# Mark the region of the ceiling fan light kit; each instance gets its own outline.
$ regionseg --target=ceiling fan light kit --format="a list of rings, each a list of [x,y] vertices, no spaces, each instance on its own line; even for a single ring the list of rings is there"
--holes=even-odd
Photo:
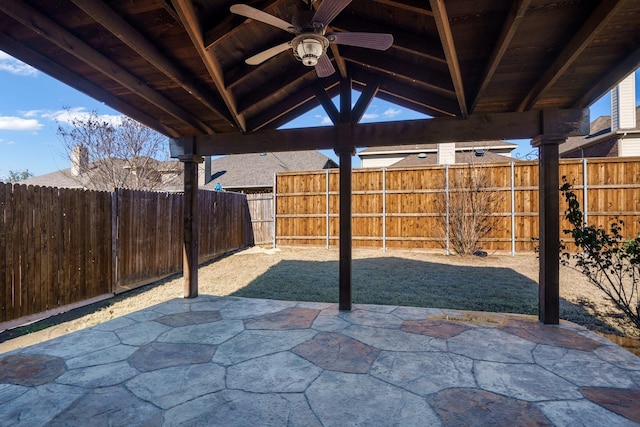
[[[230,12],[276,27],[295,35],[291,42],[283,43],[256,54],[245,60],[248,65],[257,65],[291,48],[295,58],[308,67],[315,67],[317,77],[326,77],[336,72],[326,52],[330,43],[354,46],[378,50],[386,50],[394,43],[392,34],[347,32],[325,33],[331,21],[343,10],[348,6],[351,0],[324,0],[315,12],[312,8],[313,0],[302,0],[310,9],[300,13],[293,18],[293,25],[279,18],[245,4],[231,5]]]
[[[325,53],[329,43],[325,37],[315,34],[302,34],[296,37],[291,41],[292,45],[294,56],[306,66],[311,67],[315,67],[318,62],[318,58]]]

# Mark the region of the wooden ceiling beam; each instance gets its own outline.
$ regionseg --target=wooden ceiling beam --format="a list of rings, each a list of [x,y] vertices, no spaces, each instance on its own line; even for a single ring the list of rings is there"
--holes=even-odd
[[[393,77],[393,78],[409,80],[413,86],[421,86],[428,90],[439,93],[443,96],[448,97],[455,97],[455,93],[448,75],[444,73],[438,73],[433,70],[429,70],[422,68],[410,63],[394,59],[392,60],[386,59],[377,52],[359,48],[350,48],[345,47],[343,50],[343,56],[348,62],[352,62],[364,68],[368,68]]]
[[[406,11],[423,15],[428,16],[433,16],[433,12],[430,10],[424,7],[426,3],[424,0],[406,0],[401,2],[394,0],[372,0],[375,2],[396,8],[401,9]]]
[[[333,102],[331,98],[326,91],[324,87],[317,82],[313,83],[313,89],[316,97],[331,120],[334,124],[338,123],[340,118],[340,114],[338,110]]]
[[[176,22],[180,23],[180,19],[175,9],[171,3],[171,0],[156,0],[173,18]]]
[[[117,37],[139,55],[213,112],[225,118],[232,124],[233,119],[220,99],[214,96],[212,92],[200,86],[193,77],[188,75],[176,64],[162,53],[149,39],[144,36],[107,5],[99,0],[72,0],[74,4]]]
[[[214,131],[207,125],[140,80],[125,69],[112,61],[65,29],[45,16],[37,10],[21,2],[0,2],[0,10],[37,34],[89,66],[95,69],[106,76],[170,115],[202,133],[210,133]]]
[[[166,136],[175,137],[180,136],[179,132],[169,127],[155,118],[123,101],[120,97],[115,96],[77,74],[72,72],[67,68],[48,58],[17,42],[8,36],[0,32],[0,50],[16,57],[20,57],[23,62],[27,63],[41,71],[95,99],[99,102],[103,102],[112,108],[136,119],[147,126]]]
[[[444,0],[430,0],[431,7],[448,65],[451,78],[460,109],[462,118],[467,117],[468,113],[461,71],[450,25],[446,9]]]
[[[376,74],[372,79],[368,79],[366,85],[365,89],[360,95],[353,108],[352,115],[352,120],[357,123],[361,120],[366,111],[379,89],[382,77]]]
[[[393,79],[382,79],[376,96],[388,100],[392,99],[400,105],[434,117],[441,116],[459,116],[458,104],[453,96],[447,98],[414,85],[408,85],[402,84]],[[359,67],[352,67],[350,72],[355,82],[366,82],[376,78],[372,73]]]
[[[205,49],[210,50],[217,44],[221,42],[233,32],[237,28],[244,23],[249,21],[249,19],[240,15],[236,15],[228,11],[227,13],[221,21],[213,27],[207,30],[205,30],[203,38]],[[258,5],[250,5],[253,7],[263,11],[269,14],[282,0],[270,0]]]
[[[275,129],[306,113],[319,105],[318,99],[316,97],[313,88],[310,86],[299,91],[272,107],[258,115],[250,118],[248,122],[249,127],[253,132],[262,129]],[[335,75],[322,80],[322,85],[331,99],[338,93],[339,81],[339,76]]]
[[[269,82],[269,85],[264,85],[250,92],[241,98],[238,104],[238,109],[242,114],[246,113],[248,109],[258,106],[262,103],[269,102],[269,98],[283,93],[286,94],[290,93],[289,87],[294,85],[301,80],[309,77],[310,73],[317,79],[314,69],[305,66],[300,62],[291,63],[291,67],[283,70],[278,82]],[[273,91],[276,86],[277,90]]]
[[[357,147],[372,147],[390,145],[413,145],[418,141],[423,143],[458,142],[485,140],[514,139],[528,139],[540,135],[550,134],[558,137],[572,135],[585,135],[589,129],[589,109],[573,109],[475,115],[470,115],[466,118],[448,117],[402,122],[387,122],[358,124],[352,123],[339,123],[335,126],[295,129],[265,130],[247,134],[232,133],[196,136],[195,154],[202,156],[283,151],[292,151],[334,149],[339,140],[338,136],[348,130],[352,136],[352,142]],[[184,146],[185,142],[177,139],[175,146]]]
[[[608,70],[608,74],[599,76],[594,82],[589,91],[573,103],[573,108],[580,108],[588,106],[592,104],[605,93],[610,91],[632,72],[640,67],[640,45],[634,51],[617,63],[617,65]]]
[[[532,0],[515,0],[512,4],[506,19],[502,26],[501,32],[495,44],[482,78],[478,89],[470,107],[470,112],[473,112],[483,94],[491,81],[511,42],[518,29],[523,18]]]
[[[524,111],[532,108],[545,92],[563,75],[597,35],[600,29],[606,26],[614,16],[625,4],[627,0],[603,0],[577,32],[565,46],[557,57],[527,94],[518,106],[517,111]]]
[[[223,72],[219,61],[212,52],[204,47],[203,32],[192,0],[171,0],[179,16],[183,26],[200,56],[211,77],[218,92],[222,98],[234,120],[235,124],[238,128],[240,132],[246,132],[246,125],[244,117],[237,112],[236,102],[231,93],[225,88]]]
[[[388,27],[370,22],[347,17],[338,16],[331,25],[334,30],[346,32],[357,32],[392,33],[394,40],[391,49],[397,49],[411,54],[417,57],[445,64],[446,60],[440,41],[434,38],[428,38],[420,36],[395,28],[391,30]]]

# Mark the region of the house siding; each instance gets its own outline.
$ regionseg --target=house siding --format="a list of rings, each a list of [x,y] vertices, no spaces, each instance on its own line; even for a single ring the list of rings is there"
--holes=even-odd
[[[571,158],[594,157],[619,157],[618,142],[617,138],[611,138],[593,145],[585,147],[569,153],[563,154],[561,158]]]

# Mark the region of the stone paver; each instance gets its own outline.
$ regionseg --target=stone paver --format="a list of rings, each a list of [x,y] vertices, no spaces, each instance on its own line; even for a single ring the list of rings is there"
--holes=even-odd
[[[190,300],[179,298],[76,333],[0,355],[0,425],[48,426],[67,425],[124,425],[311,426],[391,425],[408,426],[482,426],[505,425],[566,426],[640,426],[640,359],[582,327],[564,322],[559,326],[543,326],[530,316],[355,304],[352,312],[340,312],[335,304],[203,296]]]

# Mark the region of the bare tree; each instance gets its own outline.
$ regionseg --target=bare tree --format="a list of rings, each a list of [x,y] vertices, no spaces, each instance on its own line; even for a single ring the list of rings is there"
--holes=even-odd
[[[62,139],[71,162],[71,176],[86,188],[98,190],[111,190],[115,188],[145,189],[151,190],[162,187],[164,174],[176,174],[176,169],[167,170],[166,153],[167,142],[165,137],[136,121],[125,116],[119,117],[115,120],[101,117],[94,111],[82,116],[71,116],[67,123],[58,121],[57,133]]]
[[[441,187],[446,190],[437,195],[434,202],[436,211],[441,214],[438,218],[438,224],[444,235],[448,229],[449,240],[453,250],[460,255],[472,254],[481,250],[480,241],[491,231],[497,228],[499,224],[499,218],[493,215],[495,208],[503,201],[504,196],[497,191],[491,188],[491,180],[485,168],[477,167],[471,162],[465,167],[448,168],[448,183],[446,175],[442,178]]]
[[[33,174],[27,169],[23,170],[10,170],[7,176],[5,178],[4,176],[4,181],[8,183],[14,183],[19,182],[23,180],[25,180],[33,176]]]

